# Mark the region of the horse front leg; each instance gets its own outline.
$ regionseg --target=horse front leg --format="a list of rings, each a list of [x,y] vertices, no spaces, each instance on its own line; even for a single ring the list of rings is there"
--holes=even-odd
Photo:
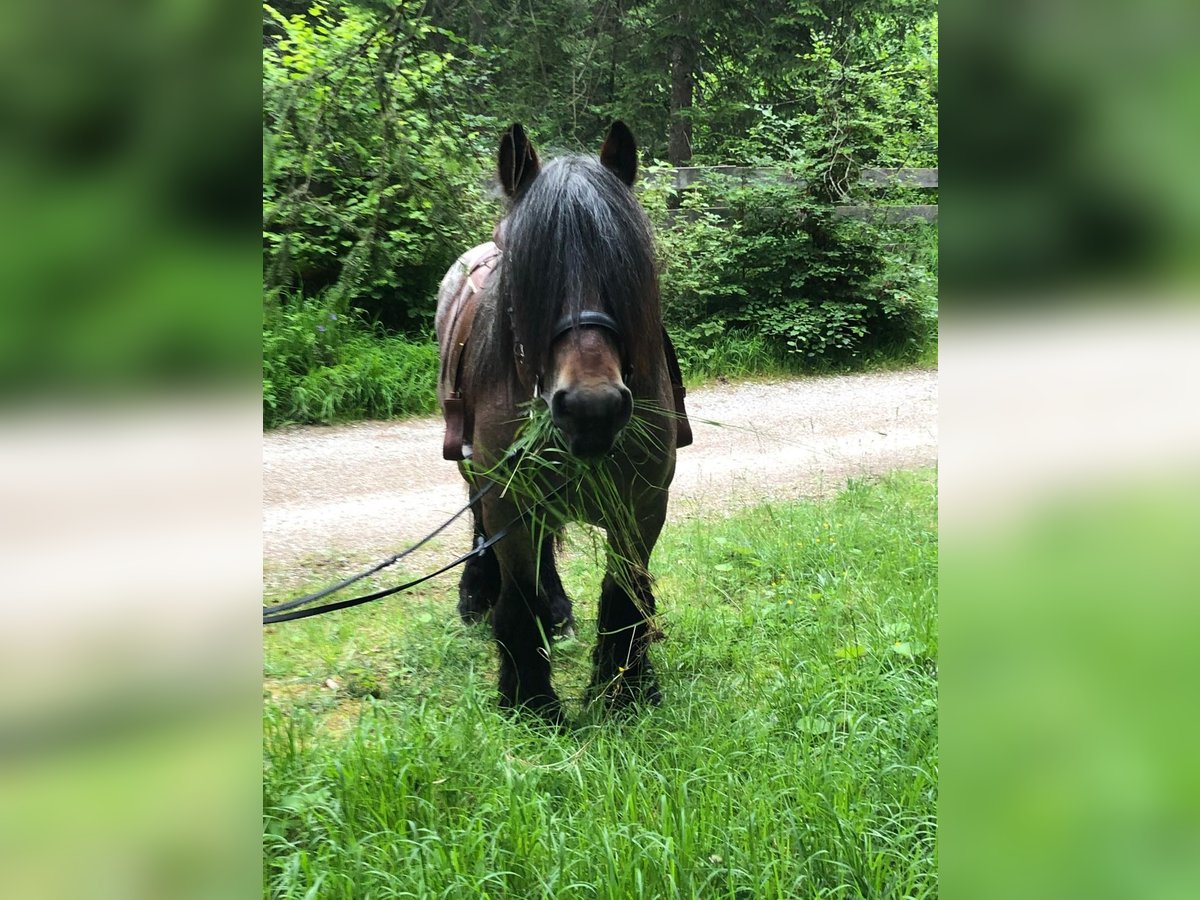
[[[530,711],[553,724],[561,724],[563,720],[561,705],[551,683],[550,640],[555,621],[552,605],[543,585],[538,582],[537,559],[538,551],[528,531],[514,529],[505,539],[495,545],[501,576],[499,595],[492,614],[493,633],[498,650],[500,707]]]
[[[649,645],[658,634],[654,621],[655,603],[648,574],[636,576],[633,585],[626,584],[626,577],[606,574],[601,592],[597,642],[593,654],[593,673],[588,695],[591,699],[603,698],[610,705],[618,708],[640,701],[658,705],[661,701],[661,695],[648,651]]]
[[[593,657],[593,671],[588,696],[593,699],[602,697],[612,707],[622,707],[639,701],[658,705],[661,701],[661,695],[648,651],[650,644],[660,636],[655,620],[656,601],[651,589],[652,580],[648,570],[649,557],[665,518],[665,500],[662,509],[639,523],[639,534],[624,541],[609,531],[608,568],[603,582],[599,606],[598,635]]]
[[[553,535],[547,535],[542,542],[538,574],[539,587],[549,603],[553,624],[554,637],[572,637],[575,632],[575,622],[572,603],[567,594],[557,571],[555,556],[555,544],[557,537]]]
[[[492,618],[493,630],[499,657],[499,691],[501,708],[528,710],[555,724],[561,724],[563,717],[560,701],[551,685],[550,641],[553,625],[553,615],[544,595],[536,590],[533,579],[510,577],[506,574]]]
[[[481,554],[471,557],[465,564],[460,578],[458,612],[463,622],[469,624],[484,621],[490,613],[498,598],[501,586],[501,575],[494,548],[488,546]],[[487,538],[477,512],[472,509],[473,525],[473,547],[479,548]]]

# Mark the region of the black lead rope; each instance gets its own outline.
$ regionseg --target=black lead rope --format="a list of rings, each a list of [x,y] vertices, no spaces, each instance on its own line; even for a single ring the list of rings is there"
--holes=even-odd
[[[417,543],[403,551],[392,556],[369,569],[316,592],[272,606],[263,608],[264,624],[267,624],[267,617],[309,604],[339,591],[394,564],[418,549],[441,532],[491,490],[494,486],[494,482],[490,482],[468,499],[466,504],[436,529]]]
[[[473,556],[480,555],[487,549],[507,535],[509,526],[505,527],[461,557],[433,572],[403,584],[352,599],[340,601],[306,609],[295,609],[291,611],[271,614],[264,612],[263,623],[265,625],[302,619],[367,603],[412,588],[465,562]]]
[[[368,603],[415,587],[465,562],[475,556],[482,555],[486,550],[506,536],[514,525],[532,509],[520,513],[496,533],[458,558],[435,571],[406,583],[359,597],[305,609],[294,608],[327,595],[382,568],[386,564],[381,564],[368,571],[315,594],[269,608],[264,607],[263,626],[307,618]],[[550,491],[540,500],[535,503],[533,509],[542,504],[567,486],[563,483]],[[436,531],[391,561],[384,561],[387,565],[414,550],[434,535]],[[473,500],[485,494],[495,483],[490,481]],[[437,529],[442,530],[462,511]]]

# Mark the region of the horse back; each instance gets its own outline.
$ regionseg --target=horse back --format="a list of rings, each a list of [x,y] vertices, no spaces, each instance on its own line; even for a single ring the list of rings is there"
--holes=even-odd
[[[481,294],[499,261],[501,252],[493,241],[472,248],[458,259],[443,278],[439,292],[435,323],[439,347],[440,365],[438,384],[438,396],[446,423],[442,455],[449,460],[463,460],[465,451],[464,445],[471,442],[470,428],[463,396],[463,360]]]
[[[474,247],[459,257],[451,266],[442,280],[439,288],[435,318],[435,327],[441,356],[444,361],[448,357],[451,340],[457,338],[465,338],[466,334],[460,334],[465,312],[475,301],[499,261],[500,251],[494,242],[489,241]]]

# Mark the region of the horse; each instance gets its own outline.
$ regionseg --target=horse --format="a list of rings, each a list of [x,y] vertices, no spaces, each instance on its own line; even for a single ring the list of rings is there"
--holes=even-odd
[[[663,327],[652,228],[632,189],[637,173],[637,147],[629,128],[613,122],[597,157],[573,153],[543,164],[521,125],[513,124],[501,137],[496,168],[508,208],[489,242],[466,252],[448,271],[439,290],[436,324],[441,358],[438,395],[447,423],[444,456],[458,461],[462,475],[477,498],[472,507],[475,552],[460,575],[458,612],[465,623],[489,618],[499,655],[499,705],[562,725],[563,708],[551,682],[551,636],[574,628],[573,610],[555,567],[556,538],[571,519],[606,530],[606,558],[588,698],[615,707],[662,702],[648,645],[659,636],[649,560],[664,523],[678,445],[686,441],[677,363]],[[534,412],[548,418],[559,455],[582,471],[602,474],[606,497],[597,496],[593,480],[562,475],[554,466],[540,467],[534,483],[511,478],[513,443]],[[625,513],[614,521],[613,500]]]

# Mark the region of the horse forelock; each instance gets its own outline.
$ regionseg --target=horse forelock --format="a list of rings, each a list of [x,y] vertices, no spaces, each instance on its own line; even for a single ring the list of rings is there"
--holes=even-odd
[[[524,346],[527,359],[539,370],[547,366],[556,323],[565,315],[576,319],[581,311],[593,309],[606,312],[616,320],[632,382],[648,381],[653,373],[653,362],[661,349],[661,319],[655,258],[649,221],[629,189],[591,157],[569,156],[554,160],[546,166],[515,205],[506,223],[505,253],[497,287],[499,306],[512,309],[512,325]]]

